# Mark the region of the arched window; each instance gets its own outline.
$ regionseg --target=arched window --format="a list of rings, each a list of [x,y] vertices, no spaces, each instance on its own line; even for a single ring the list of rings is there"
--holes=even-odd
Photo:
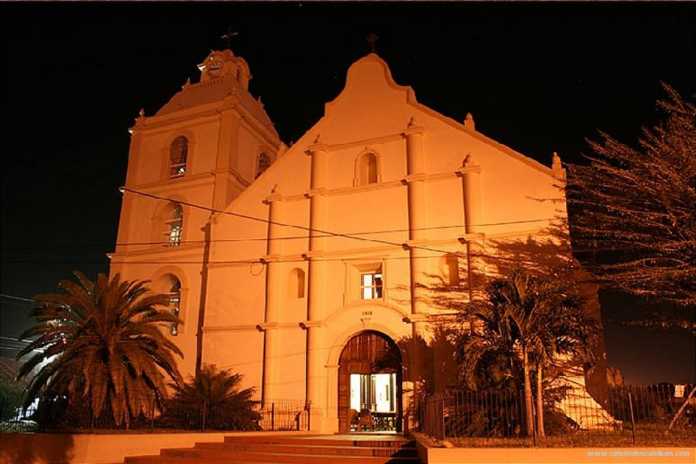
[[[163,215],[164,219],[164,230],[163,232],[166,238],[167,245],[173,247],[178,246],[181,244],[183,233],[183,210],[180,204],[173,202],[171,202],[165,210]]]
[[[257,168],[255,178],[257,178],[270,166],[271,162],[271,160],[269,156],[265,153],[261,153],[258,158]]]
[[[358,169],[358,178],[359,180],[358,185],[366,185],[376,183],[378,182],[378,169],[377,156],[373,153],[366,153],[359,158]]]
[[[291,271],[290,275],[288,288],[289,292],[289,297],[292,298],[300,299],[305,297],[305,271],[299,268],[296,268]]]
[[[460,281],[459,276],[459,261],[457,256],[453,254],[448,254],[443,257],[443,272],[444,282],[446,285],[453,286],[459,285]]]
[[[172,312],[172,314],[178,318],[181,311],[181,284],[179,280],[175,275],[167,274],[164,278],[166,286],[167,294],[169,298],[169,307]],[[171,335],[176,336],[178,333],[178,323],[172,323],[169,328]]]
[[[170,147],[170,163],[169,174],[170,178],[175,178],[184,176],[186,172],[188,152],[188,141],[186,137],[182,136],[179,136],[175,138]]]

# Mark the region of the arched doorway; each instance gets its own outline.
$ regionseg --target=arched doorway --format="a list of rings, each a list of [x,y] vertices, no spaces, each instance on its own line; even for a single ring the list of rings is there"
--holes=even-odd
[[[338,378],[338,406],[339,432],[363,431],[368,432],[402,432],[402,358],[398,346],[387,335],[374,331],[364,331],[354,336],[347,342],[340,355]]]

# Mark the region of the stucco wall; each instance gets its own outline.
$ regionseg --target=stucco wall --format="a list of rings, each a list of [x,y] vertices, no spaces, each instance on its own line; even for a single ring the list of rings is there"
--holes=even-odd
[[[181,448],[192,447],[198,442],[223,442],[225,436],[282,435],[293,435],[293,432],[218,432],[198,433],[183,432],[179,433],[130,433],[108,434],[54,434],[32,433],[0,433],[0,464],[107,464],[122,463],[125,456],[158,455],[161,448]]]
[[[412,89],[395,83],[386,63],[373,53],[355,62],[348,71],[345,89],[325,107],[325,115],[266,171],[212,218],[212,239],[204,326],[203,361],[244,374],[244,386],[260,389],[263,383],[264,331],[272,330],[275,349],[267,358],[274,366],[265,379],[275,399],[305,399],[306,322],[313,328],[315,362],[308,363],[320,370],[321,398],[314,398],[313,410],[335,417],[336,395],[336,365],[341,348],[350,337],[363,330],[379,330],[398,342],[417,333],[427,339],[430,335],[426,322],[415,327],[410,319],[418,300],[411,301],[416,287],[436,282],[445,272],[443,261],[448,253],[459,253],[462,267],[466,265],[467,242],[482,249],[498,240],[535,238],[556,217],[565,218],[565,204],[556,186],[560,173],[490,139],[473,129],[419,104]],[[143,166],[132,160],[131,165],[152,172],[166,142],[186,125],[196,140],[194,157],[213,152],[230,141],[214,132],[220,124],[201,116],[196,124],[182,125],[170,114],[171,126],[167,131],[151,130],[141,144]],[[195,355],[195,322],[199,309],[200,265],[179,265],[189,283],[184,333],[176,340],[186,351],[185,370],[191,372]],[[246,178],[254,175],[254,162],[265,142],[249,131],[249,119],[235,125],[231,165]],[[200,244],[161,253],[143,252],[142,258],[153,258],[162,264],[138,264],[138,253],[131,256],[133,264],[122,265],[125,275],[138,278],[156,276],[166,261],[195,262],[203,258]],[[170,182],[157,194],[175,194],[195,203],[210,203],[214,184],[199,181],[189,184]],[[364,302],[359,295],[360,270],[377,265],[384,275],[384,297]],[[327,236],[320,250],[311,250],[308,228],[320,216],[312,215],[311,204],[319,198],[326,207],[320,230],[342,234],[360,234],[359,238]],[[358,161],[367,152],[377,156],[378,182],[363,186],[356,183]],[[137,218],[131,221],[132,239],[147,237],[148,217],[154,214],[146,199],[136,199]],[[209,214],[186,209],[184,240],[199,240]],[[307,322],[310,305],[309,284],[313,264],[323,260],[319,283],[322,304],[313,308],[312,321]],[[305,295],[301,298],[289,297],[290,276],[295,267],[305,271]],[[328,166],[318,191],[311,176],[315,150],[320,150]],[[269,295],[279,296],[274,320],[265,320]],[[414,139],[416,131],[421,162],[413,178]],[[486,273],[496,270],[479,259],[471,265]],[[420,305],[421,316],[444,309]],[[194,175],[203,175],[209,167],[196,163]],[[278,278],[268,287],[270,265]],[[268,225],[272,198],[275,226]],[[269,247],[265,239],[272,230],[276,238]],[[194,119],[193,113],[182,112],[176,117]],[[418,233],[410,226],[417,212]],[[420,192],[414,201],[414,182]]]

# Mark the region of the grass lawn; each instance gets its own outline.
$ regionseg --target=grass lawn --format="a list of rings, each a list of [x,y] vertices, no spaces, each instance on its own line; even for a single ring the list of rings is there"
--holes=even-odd
[[[631,429],[618,432],[579,432],[555,436],[550,436],[534,444],[533,440],[525,438],[492,438],[470,437],[450,438],[446,440],[457,447],[541,447],[634,447]],[[665,434],[666,427],[655,427],[645,426],[637,428],[635,438],[635,446],[640,447],[696,447],[696,428],[692,427],[688,428],[675,429],[670,434]]]

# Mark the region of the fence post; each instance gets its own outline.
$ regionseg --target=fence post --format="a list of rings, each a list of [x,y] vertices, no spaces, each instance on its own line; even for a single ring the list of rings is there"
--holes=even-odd
[[[629,390],[628,395],[629,405],[631,421],[632,425],[632,438],[634,447],[636,443],[635,438],[635,423],[633,405],[631,392]]]
[[[94,431],[95,423],[95,419],[94,415],[93,410],[90,403],[89,410],[90,408],[90,428],[92,432]]]
[[[274,431],[275,431],[275,411],[274,402],[272,402],[271,405],[271,430]]]
[[[694,385],[689,394],[685,399],[684,403],[681,406],[671,421],[668,428],[666,433],[669,433],[685,409],[696,392],[696,385]]]
[[[201,416],[201,431],[204,431],[206,426],[207,414],[207,402],[205,399],[202,403]]]
[[[445,425],[445,398],[444,395],[440,402],[440,411],[441,423],[442,437],[443,441],[447,437]]]

